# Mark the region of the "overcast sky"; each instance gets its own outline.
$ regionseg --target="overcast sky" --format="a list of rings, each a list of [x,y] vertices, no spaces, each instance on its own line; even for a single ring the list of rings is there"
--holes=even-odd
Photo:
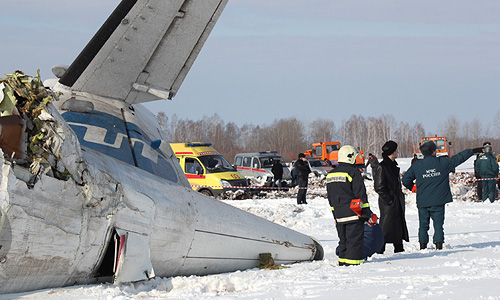
[[[386,114],[393,115],[396,120],[410,123],[421,122],[428,131],[437,131],[439,123],[453,115],[465,122],[476,118],[485,124],[492,122],[500,108],[500,0],[422,0],[416,1],[394,0],[231,0],[173,101],[158,101],[147,106],[154,112],[162,111],[195,120],[217,113],[227,122],[259,124],[270,124],[276,119],[293,116],[306,122],[320,118],[333,120],[337,126],[353,114],[376,117]],[[66,0],[26,0],[22,1],[3,1],[0,13],[1,38],[0,49],[0,74],[20,69],[33,76],[40,68],[43,79],[52,78],[51,67],[56,64],[70,64],[119,2],[115,0],[70,1]]]

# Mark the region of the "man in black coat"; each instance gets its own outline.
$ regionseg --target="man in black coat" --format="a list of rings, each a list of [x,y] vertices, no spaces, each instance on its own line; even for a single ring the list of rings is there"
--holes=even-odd
[[[397,143],[391,140],[383,144],[382,151],[383,160],[373,172],[375,190],[379,196],[380,224],[384,233],[385,243],[391,243],[394,245],[394,253],[404,252],[403,240],[409,242],[409,236],[405,218],[405,200],[401,185],[400,170],[396,161],[398,156]],[[380,252],[382,254],[385,250],[385,244]]]
[[[417,154],[414,154],[412,160],[411,161],[411,165],[412,165],[419,160]]]
[[[307,161],[304,153],[299,153],[298,159],[295,163],[294,167],[296,172],[299,189],[297,196],[297,204],[307,204],[306,199],[306,195],[308,183],[308,177],[311,170]]]
[[[273,187],[277,185],[279,189],[281,186],[283,175],[283,166],[280,161],[279,159],[275,159],[274,162],[273,166],[271,170],[274,176],[272,185]]]

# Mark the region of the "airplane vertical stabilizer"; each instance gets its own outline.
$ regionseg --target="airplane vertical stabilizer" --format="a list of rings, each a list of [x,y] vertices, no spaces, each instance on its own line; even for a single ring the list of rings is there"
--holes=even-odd
[[[123,0],[61,78],[59,82],[75,91],[86,92],[95,95],[123,100],[130,104],[140,103],[162,99],[171,99],[176,93],[209,35],[226,4],[228,0]]]

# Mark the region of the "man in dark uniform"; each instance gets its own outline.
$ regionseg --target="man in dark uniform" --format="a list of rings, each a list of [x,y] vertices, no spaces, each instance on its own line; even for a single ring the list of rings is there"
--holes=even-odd
[[[483,194],[483,182],[479,173],[477,170],[476,166],[479,158],[484,154],[482,153],[477,153],[476,156],[476,158],[474,162],[474,175],[476,179],[479,179],[476,182],[477,187],[476,192],[477,190],[477,194],[478,200],[482,200]],[[491,146],[491,144],[488,140],[483,143],[483,147],[490,146]]]
[[[308,177],[311,170],[307,161],[304,153],[299,153],[298,159],[295,163],[294,168],[296,172],[299,189],[297,196],[297,204],[307,204],[306,199],[306,195],[308,183]]]
[[[411,161],[411,165],[412,165],[416,162],[418,161],[418,158],[417,154],[414,154],[412,160]]]
[[[496,196],[496,178],[498,178],[499,167],[495,157],[492,154],[492,149],[491,145],[486,145],[484,148],[484,154],[478,157],[475,167],[475,171],[479,174],[480,178],[484,179],[482,186],[482,198],[481,198],[484,203],[488,198],[492,204],[495,200]]]
[[[363,256],[364,222],[370,219],[372,225],[377,222],[372,217],[372,213],[369,206],[366,190],[362,176],[360,172],[355,166],[355,159],[359,152],[352,146],[346,145],[341,147],[338,153],[338,166],[329,172],[326,178],[328,198],[336,222],[336,226],[339,238],[339,265],[343,266],[358,265],[363,262]]]
[[[465,161],[474,154],[482,152],[483,148],[467,149],[451,157],[436,157],[436,144],[432,141],[428,141],[420,146],[421,153],[424,155],[424,159],[412,165],[403,176],[402,182],[405,187],[411,190],[416,180],[417,192],[416,199],[419,217],[419,237],[420,249],[426,249],[429,239],[428,232],[430,224],[432,218],[434,230],[433,242],[438,250],[442,249],[444,241],[444,232],[443,228],[445,215],[445,204],[453,201],[449,184],[449,172]]]
[[[273,177],[273,182],[272,187],[278,186],[278,188],[281,188],[281,186],[283,175],[283,166],[280,161],[279,159],[275,159],[271,170],[274,176]]]

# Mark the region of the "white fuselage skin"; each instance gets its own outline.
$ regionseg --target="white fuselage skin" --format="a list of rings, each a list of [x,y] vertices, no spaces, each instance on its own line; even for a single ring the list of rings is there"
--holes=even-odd
[[[310,237],[270,222],[198,193],[191,189],[167,142],[155,151],[142,136],[162,141],[161,130],[153,115],[139,104],[133,107],[123,102],[74,93],[54,103],[65,120],[54,112],[55,123],[64,132],[61,160],[73,177],[66,181],[42,174],[31,189],[19,175],[22,170],[1,158],[0,193],[0,294],[77,284],[91,283],[106,279],[118,283],[146,279],[154,276],[199,275],[232,271],[259,266],[259,253],[271,253],[277,264],[311,260],[318,256],[320,246]],[[93,103],[93,113],[76,113],[85,121],[93,114],[105,114],[141,130],[138,138],[129,138],[125,135],[117,134],[112,137],[102,135],[103,128],[86,122],[67,121],[66,113],[74,113],[60,108],[70,98]],[[117,149],[119,144],[137,148],[136,154],[149,164],[161,159],[168,163],[170,172],[167,179],[111,156],[91,146],[100,144],[107,149]],[[116,244],[116,251],[123,247],[120,258],[115,255],[105,256]],[[118,236],[125,236],[122,242],[114,240]]]

